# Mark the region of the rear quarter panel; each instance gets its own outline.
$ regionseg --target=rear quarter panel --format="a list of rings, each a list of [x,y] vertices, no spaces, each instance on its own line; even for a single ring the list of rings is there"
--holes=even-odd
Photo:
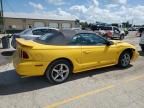
[[[31,50],[30,51],[29,53],[31,54],[33,60],[40,61],[47,64],[48,67],[49,63],[53,62],[53,61],[61,58],[65,58],[68,59],[73,63],[74,67],[74,72],[78,71],[78,69],[79,71],[81,67],[80,66],[81,50],[81,46],[45,46],[40,48],[38,47]]]

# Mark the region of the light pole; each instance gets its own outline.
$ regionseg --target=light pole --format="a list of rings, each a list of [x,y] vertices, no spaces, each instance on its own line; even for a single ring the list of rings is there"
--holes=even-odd
[[[3,2],[4,1],[0,0],[0,30],[3,31],[4,31],[4,24],[3,11]]]

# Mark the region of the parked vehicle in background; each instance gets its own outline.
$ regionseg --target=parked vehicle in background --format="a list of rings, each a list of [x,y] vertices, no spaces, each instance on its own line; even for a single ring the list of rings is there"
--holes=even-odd
[[[139,44],[142,50],[143,53],[144,51],[144,27],[143,29],[141,28],[139,32],[140,32],[140,40]]]
[[[123,68],[125,68],[129,66],[130,62],[136,60],[137,56],[138,58],[138,53],[133,45],[124,42],[118,41],[111,41],[104,38],[91,31],[80,31],[80,32],[74,35],[68,35],[70,36],[65,35],[61,32],[58,32],[58,34],[50,33],[45,34],[45,35],[40,37],[35,40],[28,41],[23,39],[17,39],[18,46],[17,47],[17,51],[15,52],[13,60],[14,66],[16,68],[16,72],[20,75],[25,76],[41,76],[45,75],[47,79],[51,82],[56,84],[61,83],[62,83],[68,79],[72,72],[73,73],[77,73],[93,69],[105,67],[115,65],[117,65]]]
[[[144,27],[140,28],[139,28],[136,34],[137,37],[141,37],[142,34],[144,30]]]
[[[21,32],[22,33],[17,33],[12,35],[12,40],[11,44],[13,48],[16,48],[16,38],[23,38],[27,40],[33,40],[47,33],[50,33],[57,32],[57,29],[55,29],[47,27],[36,27],[38,28],[33,28],[27,29]]]
[[[129,31],[137,31],[137,28],[132,27],[127,30]]]
[[[113,26],[95,26],[93,25],[91,29],[97,33],[104,36],[106,38],[114,39],[117,38],[121,40],[123,40],[127,34],[123,31],[125,30],[121,30],[117,27]]]

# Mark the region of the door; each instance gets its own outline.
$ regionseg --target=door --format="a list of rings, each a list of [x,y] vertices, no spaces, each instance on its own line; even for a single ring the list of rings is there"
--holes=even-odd
[[[120,38],[120,30],[118,28],[114,27],[113,30],[113,37]]]
[[[81,62],[83,70],[84,69],[91,68],[95,68],[96,66],[99,67],[107,65],[114,64],[116,60],[116,56],[117,54],[116,49],[117,49],[115,45],[107,45],[107,43],[108,41],[101,37],[96,35],[97,34],[89,33],[83,33],[78,35],[82,36],[81,37],[82,51]]]

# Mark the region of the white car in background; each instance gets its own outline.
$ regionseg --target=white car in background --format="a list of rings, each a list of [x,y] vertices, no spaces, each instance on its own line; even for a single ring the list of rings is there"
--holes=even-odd
[[[118,27],[112,26],[93,26],[92,30],[101,35],[105,37],[106,38],[114,39],[115,38],[122,40],[124,39],[126,35],[124,31],[119,29]]]

